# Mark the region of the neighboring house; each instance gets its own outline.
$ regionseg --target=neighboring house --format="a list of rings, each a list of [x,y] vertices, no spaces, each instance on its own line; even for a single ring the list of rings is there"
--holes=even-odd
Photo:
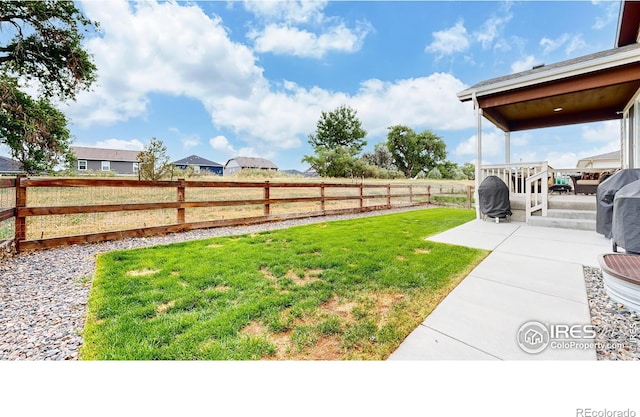
[[[311,167],[305,171],[303,175],[306,177],[310,178],[321,177],[313,167]]]
[[[268,160],[263,158],[251,157],[236,157],[227,161],[224,168],[224,175],[231,175],[244,169],[249,169],[270,170],[277,171],[278,167],[272,162]]]
[[[596,155],[580,159],[577,163],[576,168],[620,168],[621,164],[621,151],[615,151],[607,153],[598,155]]]
[[[20,162],[14,160],[6,157],[0,156],[0,175],[15,175],[23,172]]]
[[[111,171],[123,175],[130,175],[137,174],[139,169],[139,164],[137,158],[140,151],[122,150],[98,148],[73,146],[72,145],[71,149],[77,160],[75,168],[78,172],[99,171]]]
[[[173,163],[176,168],[182,169],[186,170],[187,168],[192,167],[195,173],[210,173],[218,175],[223,175],[224,167],[220,164],[206,159],[196,155],[191,155],[191,156],[178,160]]]

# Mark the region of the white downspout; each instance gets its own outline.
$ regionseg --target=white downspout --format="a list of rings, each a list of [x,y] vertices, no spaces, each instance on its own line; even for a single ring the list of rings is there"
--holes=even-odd
[[[474,193],[476,212],[476,218],[481,219],[478,190],[481,180],[480,176],[481,172],[482,150],[482,114],[482,110],[479,105],[476,95],[476,91],[472,91],[472,98],[476,115],[477,134],[476,135],[476,153],[475,176],[475,188]]]

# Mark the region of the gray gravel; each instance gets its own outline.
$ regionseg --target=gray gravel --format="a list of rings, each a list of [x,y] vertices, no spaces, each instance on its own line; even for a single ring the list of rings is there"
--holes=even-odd
[[[589,267],[584,267],[585,282],[589,304],[591,319],[596,331],[596,351],[598,360],[640,360],[640,314],[629,310],[621,304],[613,302],[608,296],[603,286],[603,279],[602,272],[599,268]]]
[[[188,232],[149,238],[139,238],[93,244],[77,245],[18,255],[0,262],[0,360],[74,360],[78,358],[78,351],[83,342],[81,334],[84,325],[87,302],[97,254],[115,250],[128,249],[222,236],[251,233],[313,223],[372,216],[421,209],[412,207],[357,214],[303,219],[247,226],[196,230]]]

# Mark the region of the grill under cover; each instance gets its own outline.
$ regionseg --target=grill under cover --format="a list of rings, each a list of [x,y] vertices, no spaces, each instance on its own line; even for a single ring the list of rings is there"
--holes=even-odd
[[[635,181],[640,180],[640,169],[622,169],[615,173],[598,185],[596,193],[596,232],[610,239],[612,236],[611,232],[613,212],[614,198],[617,192],[623,187]]]
[[[494,218],[504,218],[512,215],[509,197],[509,190],[506,184],[501,179],[496,176],[488,176],[483,180],[478,189],[479,206],[482,214]]]
[[[615,244],[624,248],[626,253],[640,253],[640,181],[635,181],[623,187],[615,194],[613,206],[612,227],[612,239]]]

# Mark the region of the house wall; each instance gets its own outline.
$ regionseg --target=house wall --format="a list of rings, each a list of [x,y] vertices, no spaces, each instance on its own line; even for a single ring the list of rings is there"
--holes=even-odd
[[[640,141],[637,140],[640,133],[640,90],[638,90],[632,99],[625,108],[623,115],[623,120],[621,128],[621,136],[622,168],[636,168],[640,167]]]
[[[224,175],[231,175],[241,170],[242,169],[236,161],[229,161],[225,168],[224,169]]]
[[[201,173],[206,172],[204,173],[209,173],[217,175],[223,175],[223,167],[211,166],[199,166],[199,172]],[[197,166],[189,165],[175,165],[176,168],[180,169],[185,170],[190,166],[194,167],[195,168]]]
[[[129,175],[134,175],[133,162],[123,161],[110,161],[110,170],[118,174]],[[93,160],[87,160],[87,170],[96,171],[102,171],[102,160],[97,161]],[[76,171],[77,169],[77,162],[76,164]],[[83,170],[78,172],[84,172]]]

